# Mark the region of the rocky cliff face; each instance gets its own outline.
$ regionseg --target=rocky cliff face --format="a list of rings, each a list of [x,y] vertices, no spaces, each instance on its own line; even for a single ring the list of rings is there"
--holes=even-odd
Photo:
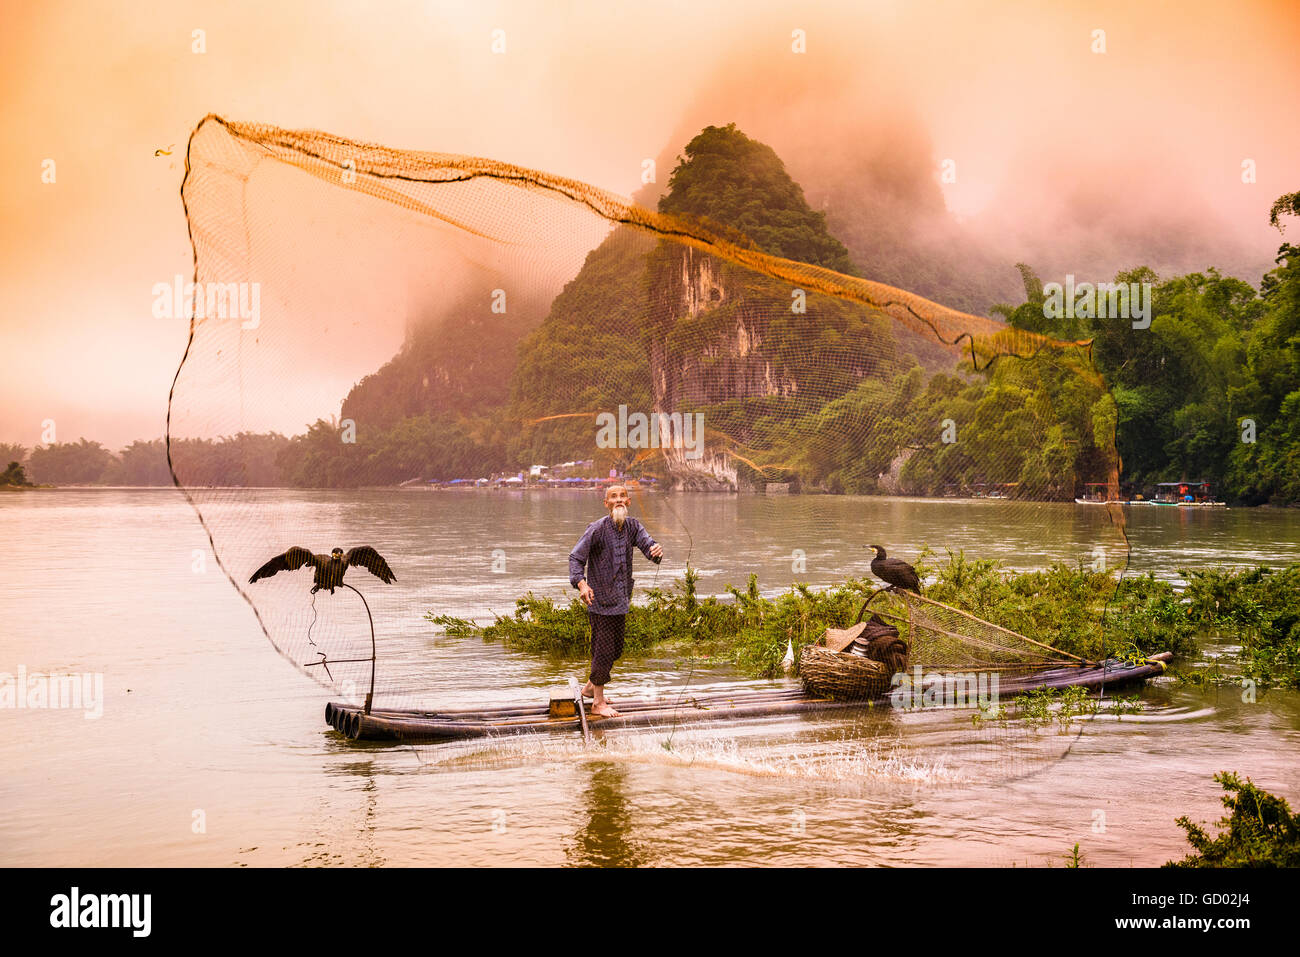
[[[763,343],[761,322],[735,306],[736,289],[729,290],[718,261],[690,247],[669,247],[654,268],[651,284],[654,320],[650,340],[650,376],[655,412],[687,411],[728,398],[734,389],[741,395],[765,395],[796,387],[792,382],[782,381],[760,351]],[[693,456],[670,441],[662,441],[664,462],[677,489],[734,490],[738,488],[736,463],[710,439],[706,414],[702,454]],[[730,315],[693,351],[672,346],[672,329],[683,320],[690,320],[725,307]]]
[[[652,339],[650,354],[655,406],[663,412],[696,407],[733,399],[796,394],[800,386],[791,375],[781,373],[763,351],[773,303],[747,300],[712,257],[686,246],[669,250],[668,261],[652,281],[656,334]],[[694,320],[690,335],[682,336],[681,347],[674,348],[673,331]]]
[[[896,345],[886,322],[868,317],[862,306],[823,297],[808,297],[805,313],[792,313],[789,286],[720,261],[691,247],[664,244],[649,257],[648,346],[653,412],[670,414],[704,411],[704,454],[660,442],[675,487],[736,490],[750,470],[739,469],[710,422],[710,407],[729,402],[726,436],[742,443],[753,439],[735,400],[802,399],[818,405],[842,394],[867,376],[892,374]]]
[[[729,455],[713,446],[706,440],[703,456],[696,459],[687,458],[682,449],[668,448],[663,449],[665,463],[672,477],[674,488],[686,490],[719,491],[740,491],[743,487],[739,478],[735,460]]]
[[[764,354],[771,313],[778,307],[769,296],[764,302],[745,295],[746,291],[716,259],[689,247],[667,247],[651,267],[651,333],[649,355],[655,413],[688,412],[728,400],[793,395],[799,392],[799,383]],[[717,435],[711,432],[707,412],[704,417],[705,440],[702,454],[688,455],[687,450],[664,441],[664,458],[676,487],[709,490],[739,490],[736,461],[718,446]]]

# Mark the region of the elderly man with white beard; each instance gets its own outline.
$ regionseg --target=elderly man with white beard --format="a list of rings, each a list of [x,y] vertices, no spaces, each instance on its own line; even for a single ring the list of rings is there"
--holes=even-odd
[[[632,548],[639,548],[648,559],[658,564],[662,558],[662,548],[649,535],[641,523],[628,515],[629,494],[623,485],[613,485],[606,490],[604,504],[610,515],[589,525],[569,556],[570,580],[588,609],[591,628],[591,675],[581,692],[584,697],[593,697],[592,713],[601,716],[615,716],[619,714],[605,698],[604,687],[608,682],[612,665],[623,651],[625,618],[629,609],[632,590]]]

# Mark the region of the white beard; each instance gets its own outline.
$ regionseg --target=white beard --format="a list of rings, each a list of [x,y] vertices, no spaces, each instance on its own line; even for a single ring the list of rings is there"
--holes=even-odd
[[[621,530],[627,518],[628,511],[626,506],[616,506],[611,511],[611,516],[616,527]]]

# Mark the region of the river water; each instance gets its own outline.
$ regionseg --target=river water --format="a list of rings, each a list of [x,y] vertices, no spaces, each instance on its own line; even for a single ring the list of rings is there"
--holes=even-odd
[[[509,865],[513,864],[776,865],[1057,865],[1077,841],[1088,864],[1153,866],[1187,852],[1177,816],[1215,821],[1222,811],[1212,773],[1231,769],[1300,804],[1300,695],[1274,692],[1244,703],[1239,688],[1195,690],[1162,678],[1144,687],[1139,714],[1099,718],[1069,730],[978,727],[957,713],[819,715],[728,725],[610,731],[589,746],[565,734],[415,748],[348,744],[323,723],[324,703],[338,697],[293,666],[311,660],[307,634],[337,659],[369,642],[352,594],[309,598],[304,571],[247,587],[257,614],[218,567],[217,556],[241,583],[260,562],[293,543],[324,550],[370,542],[388,557],[399,578],[393,586],[357,580],[375,613],[380,649],[379,702],[459,706],[542,700],[583,664],[528,657],[476,639],[449,639],[422,617],[425,611],[477,618],[508,610],[523,591],[568,598],[566,554],[587,522],[603,514],[592,492],[212,491],[201,498],[218,556],[192,508],[175,490],[28,491],[0,496],[2,544],[0,673],[102,675],[101,716],[74,709],[0,708],[0,865]],[[638,587],[670,585],[689,558],[707,595],[756,573],[765,593],[799,580],[822,585],[866,574],[869,541],[912,559],[922,543],[1034,569],[1054,561],[1123,563],[1128,534],[1130,568],[1178,581],[1180,568],[1300,561],[1300,512],[1132,507],[1121,531],[1101,507],[866,498],[644,494],[632,509],[666,548],[664,566],[638,565]],[[611,698],[761,685],[709,661],[626,658],[615,667]]]

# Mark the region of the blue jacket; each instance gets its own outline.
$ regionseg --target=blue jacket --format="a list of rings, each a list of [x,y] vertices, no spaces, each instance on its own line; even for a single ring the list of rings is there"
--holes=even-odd
[[[589,525],[569,556],[570,581],[575,589],[584,577],[596,596],[588,611],[603,615],[622,615],[628,612],[632,591],[632,548],[637,547],[652,561],[650,549],[656,544],[638,520],[629,515],[621,532],[614,524],[612,517],[607,516]]]

